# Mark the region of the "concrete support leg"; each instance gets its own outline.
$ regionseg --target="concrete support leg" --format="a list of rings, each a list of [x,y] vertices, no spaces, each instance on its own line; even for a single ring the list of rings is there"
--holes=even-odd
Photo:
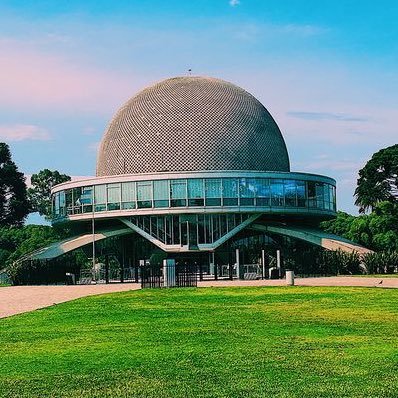
[[[276,254],[277,268],[279,273],[279,277],[281,277],[281,263],[280,250],[277,250]]]
[[[238,279],[242,279],[240,263],[240,259],[239,250],[238,247],[235,252],[236,258],[237,275]]]
[[[109,284],[109,255],[105,255],[105,280],[106,284]]]
[[[262,272],[262,279],[265,279],[266,277],[266,268],[265,255],[265,251],[263,248],[261,255]]]

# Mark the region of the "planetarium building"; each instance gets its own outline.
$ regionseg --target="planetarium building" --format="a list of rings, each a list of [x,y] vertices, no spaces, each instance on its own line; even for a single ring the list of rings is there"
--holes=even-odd
[[[125,103],[116,113],[104,134],[98,151],[96,177],[58,185],[53,188],[53,224],[68,223],[77,231],[75,238],[37,253],[36,258],[54,257],[80,247],[90,247],[94,238],[97,247],[95,255],[100,256],[101,247],[110,247],[118,255],[123,267],[136,267],[141,259],[150,260],[155,254],[178,261],[188,261],[211,266],[218,264],[239,262],[236,249],[245,239],[256,238],[257,247],[265,246],[280,237],[303,240],[330,249],[348,246],[352,251],[352,244],[337,237],[324,235],[317,227],[320,221],[332,218],[336,213],[336,184],[334,179],[326,176],[291,171],[285,141],[277,124],[265,107],[253,96],[238,86],[215,78],[188,76],[167,79],[142,90]]]

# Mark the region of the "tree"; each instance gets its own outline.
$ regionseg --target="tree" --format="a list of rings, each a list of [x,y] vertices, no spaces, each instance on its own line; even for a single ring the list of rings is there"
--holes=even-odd
[[[377,203],[383,201],[398,202],[398,144],[391,146],[383,149],[375,153],[372,157],[359,172],[359,178],[357,181],[357,187],[355,191],[356,200],[355,204],[360,207],[360,212],[363,213],[369,209],[373,210]]]
[[[29,204],[27,196],[27,189],[23,173],[19,172],[17,167],[12,160],[9,146],[5,143],[0,143],[0,226],[18,226],[22,225],[25,218],[29,213]]]
[[[60,174],[57,170],[53,171],[45,169],[36,174],[32,174],[31,181],[32,187],[28,189],[28,195],[31,205],[33,211],[39,212],[40,215],[44,215],[47,219],[51,219],[51,191],[52,187],[58,184],[71,180],[70,176],[64,174]]]
[[[363,245],[368,248],[377,251],[381,250],[388,251],[398,251],[398,203],[385,201],[376,204],[372,213],[363,215],[356,217],[343,212],[338,212],[336,219],[326,221],[321,223],[321,227],[327,232],[336,234]]]
[[[38,225],[27,225],[19,227],[6,227],[0,228],[0,269],[18,259],[22,256],[46,245],[62,238],[63,236],[59,231],[50,226]]]

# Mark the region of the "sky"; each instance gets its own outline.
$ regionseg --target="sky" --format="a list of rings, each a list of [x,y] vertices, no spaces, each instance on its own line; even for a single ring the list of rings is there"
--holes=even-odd
[[[190,68],[193,74],[217,77],[234,83],[256,96],[272,114],[281,129],[289,151],[292,171],[326,174],[337,180],[338,208],[353,214],[358,214],[353,197],[358,171],[376,150],[398,143],[398,1],[338,0],[193,0],[189,1],[145,0],[67,0],[1,0],[0,5],[0,141],[8,143],[19,169],[28,176],[44,168],[55,169],[74,177],[94,176],[97,146],[112,116],[123,103],[141,89],[155,82],[172,76],[185,75]]]

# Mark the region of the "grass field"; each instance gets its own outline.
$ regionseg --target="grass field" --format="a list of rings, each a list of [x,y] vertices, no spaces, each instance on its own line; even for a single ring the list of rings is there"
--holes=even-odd
[[[355,288],[277,287],[271,288],[214,288],[138,291],[90,297],[29,313],[0,320],[0,397],[7,397],[274,397],[398,397],[398,290]]]

